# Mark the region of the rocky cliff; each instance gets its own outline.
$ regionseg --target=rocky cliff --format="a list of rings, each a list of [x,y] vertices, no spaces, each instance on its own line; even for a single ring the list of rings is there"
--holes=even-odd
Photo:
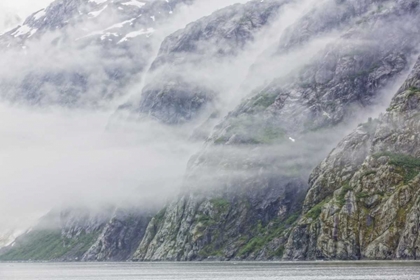
[[[286,248],[285,259],[416,259],[418,254],[419,200],[419,175],[420,170],[418,134],[419,100],[418,89],[420,73],[420,64],[417,63],[409,77],[394,98],[386,113],[359,126],[352,134],[348,135],[320,165],[315,169],[310,178],[310,188],[303,205],[302,217],[290,235]]]

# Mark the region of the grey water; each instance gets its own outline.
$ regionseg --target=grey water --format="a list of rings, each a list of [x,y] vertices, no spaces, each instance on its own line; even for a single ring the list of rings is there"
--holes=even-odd
[[[215,263],[0,263],[0,280],[43,280],[47,279],[62,280],[130,280],[134,279],[149,280],[173,279],[178,280],[197,279],[250,280],[268,279],[285,280],[362,280],[368,279],[395,280],[420,280],[420,262],[360,262],[356,263],[336,262],[288,263],[238,263],[230,262],[222,263]]]

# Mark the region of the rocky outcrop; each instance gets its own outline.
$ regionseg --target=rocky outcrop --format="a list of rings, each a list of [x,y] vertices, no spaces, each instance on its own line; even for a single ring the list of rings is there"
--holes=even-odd
[[[286,248],[284,259],[416,259],[418,254],[419,220],[418,220],[420,158],[419,144],[418,140],[420,99],[419,91],[420,79],[420,63],[418,62],[407,80],[394,98],[386,113],[379,118],[359,126],[357,130],[345,138],[329,156],[313,172],[310,179],[310,188],[305,200],[301,219],[291,233]]]
[[[152,220],[147,229],[146,234],[138,249],[134,255],[132,260],[151,261],[163,260],[180,261],[185,261],[211,259],[223,260],[248,258],[249,259],[267,259],[278,255],[277,251],[269,248],[257,253],[253,252],[278,241],[278,237],[292,221],[290,217],[299,210],[299,199],[303,198],[304,183],[294,180],[280,182],[262,175],[258,182],[254,180],[249,182],[249,189],[232,193],[225,191],[223,196],[219,194],[194,194],[186,195],[169,205],[156,216]],[[258,188],[250,188],[254,183],[258,183]]]
[[[145,231],[150,221],[152,215],[142,210],[127,210],[118,209],[108,223],[107,223],[96,241],[83,256],[82,261],[120,261],[129,259],[137,248],[144,236]]]

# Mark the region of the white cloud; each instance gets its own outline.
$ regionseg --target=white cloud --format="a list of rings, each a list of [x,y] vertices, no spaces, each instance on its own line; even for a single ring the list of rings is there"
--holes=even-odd
[[[24,18],[35,12],[40,9],[47,7],[54,0],[35,0],[37,1],[31,0],[2,0],[0,4],[0,9],[6,9],[12,11],[13,11],[17,14],[22,18]]]
[[[13,28],[24,21],[26,17],[39,10],[48,6],[53,0],[2,0],[0,3],[0,34],[4,32]]]

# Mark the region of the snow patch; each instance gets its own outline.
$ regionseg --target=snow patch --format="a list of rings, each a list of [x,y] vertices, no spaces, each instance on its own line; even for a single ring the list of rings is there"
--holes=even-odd
[[[151,34],[155,32],[156,31],[152,28],[148,28],[146,29],[142,29],[138,31],[136,31],[129,33],[122,39],[117,43],[119,44],[123,42],[128,41],[128,39],[137,37],[138,36],[145,35],[149,36]]]
[[[96,11],[88,13],[88,15],[93,16],[91,17],[96,17],[100,15],[108,6],[109,5],[105,5],[103,8],[98,11]]]
[[[34,19],[37,20],[38,20],[46,15],[46,13],[44,9],[43,9],[39,11],[33,15]]]
[[[27,34],[27,33],[31,32],[32,28],[31,27],[27,25],[22,25],[24,26],[20,26],[16,31],[11,34],[12,36],[16,37]]]
[[[118,33],[114,33],[108,32],[104,34],[100,37],[102,41],[103,40],[107,39],[107,38],[112,36],[117,37],[120,35]]]
[[[143,7],[146,3],[135,0],[131,0],[131,1],[123,3],[120,4],[124,5],[129,6],[127,5],[135,6],[139,8]]]
[[[121,28],[125,25],[131,23],[136,19],[135,18],[115,24],[105,29],[100,31],[96,31],[82,37],[76,39],[76,41],[92,36],[99,35],[103,35],[105,31],[111,30],[114,29]],[[116,34],[116,36],[118,36],[117,32],[112,34]]]
[[[89,0],[90,4],[91,3],[101,4],[107,2],[107,0]]]

